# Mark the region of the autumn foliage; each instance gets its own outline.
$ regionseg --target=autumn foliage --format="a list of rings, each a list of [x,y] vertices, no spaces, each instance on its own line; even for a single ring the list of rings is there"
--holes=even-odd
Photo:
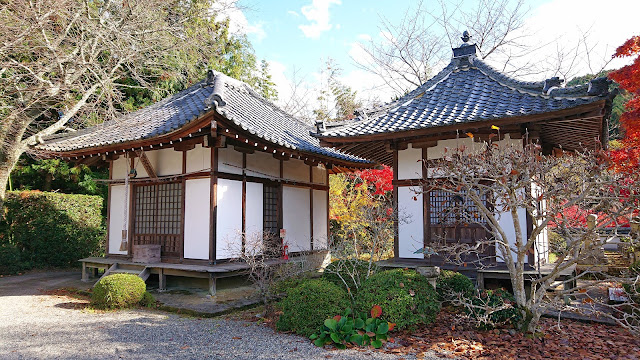
[[[635,57],[634,61],[628,65],[610,73],[609,77],[618,83],[622,89],[626,90],[631,95],[631,99],[625,104],[626,110],[620,118],[620,122],[625,134],[622,145],[619,149],[612,150],[611,157],[615,164],[616,170],[627,172],[633,172],[640,164],[640,55],[640,36],[634,36],[628,40],[616,50],[614,57],[622,58],[625,57]]]

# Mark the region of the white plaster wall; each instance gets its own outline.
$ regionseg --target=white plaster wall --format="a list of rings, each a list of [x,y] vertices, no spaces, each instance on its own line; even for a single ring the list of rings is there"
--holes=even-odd
[[[247,250],[250,254],[254,252],[249,247],[254,246],[258,246],[260,241],[262,241],[264,220],[263,213],[263,184],[259,183],[247,182],[246,187],[246,218],[245,222],[246,230],[246,246]]]
[[[267,178],[272,177],[279,177],[280,172],[279,167],[279,160],[275,159],[271,153],[257,151],[252,154],[247,154],[247,175],[251,176]]]
[[[155,162],[156,163],[152,162],[157,175],[162,176],[180,174],[182,173],[182,163],[183,153],[180,151],[176,151],[170,147],[166,149],[162,149],[151,152],[152,151],[146,152],[148,156],[149,153],[155,153]]]
[[[194,149],[188,151],[186,161],[187,159],[186,168],[186,172],[195,172],[211,168],[211,149],[203,147],[201,144],[197,144]]]
[[[328,249],[327,218],[327,192],[322,190],[313,190],[313,221],[314,245],[313,250],[324,249]]]
[[[513,222],[513,218],[510,212],[501,212],[499,215],[499,219],[498,221],[500,226],[504,231],[508,239],[510,248],[515,249],[515,242],[516,234],[515,228]],[[517,212],[520,224],[520,229],[522,233],[523,238],[526,239],[527,234],[526,219],[526,210],[523,208],[519,208]],[[496,253],[498,262],[503,262],[505,261],[499,257],[504,257],[508,255],[504,254],[501,254],[500,249],[496,243]],[[515,261],[516,259],[516,253],[512,251],[512,256]],[[526,258],[524,262],[527,262]]]
[[[289,251],[292,252],[310,250],[310,201],[309,189],[283,186],[283,225],[286,232],[285,242],[289,245]]]
[[[209,259],[209,243],[210,203],[210,178],[186,180],[185,195],[185,213],[184,236],[184,257],[191,259]]]
[[[479,151],[483,150],[486,144],[485,142],[475,142],[472,138],[464,137],[465,138],[453,139],[439,140],[436,146],[427,148],[427,159],[431,160],[443,158],[459,147],[464,146],[467,150],[465,151]],[[500,146],[506,144],[512,144],[518,146],[522,146],[522,139],[511,139],[509,134],[506,134],[503,140],[495,142]]]
[[[423,254],[413,254],[417,250],[424,247],[423,239],[424,235],[423,224],[423,205],[422,194],[418,194],[412,191],[411,187],[398,187],[398,204],[400,221],[398,226],[399,234],[398,244],[399,250],[399,257],[404,258],[423,258]]]
[[[128,172],[128,163],[130,160],[125,158],[122,154],[120,157],[113,162],[112,172],[111,177],[112,175],[112,179],[123,179],[127,176]]]
[[[310,182],[309,165],[306,165],[303,160],[295,159],[291,159],[283,162],[283,174],[285,179],[297,180],[298,181]]]
[[[223,172],[237,174],[242,174],[242,153],[234,150],[232,146],[228,146],[227,148],[222,148],[218,149],[218,171]]]
[[[312,182],[314,183],[323,184],[327,185],[326,169],[322,168],[317,167],[319,166],[315,166],[314,165],[312,174],[313,176]]]
[[[545,227],[541,233],[536,237],[536,246],[535,259],[536,263],[547,263],[549,254],[548,229]],[[542,191],[539,185],[533,182],[532,187],[532,195],[533,199],[538,199],[540,196]],[[546,210],[546,200],[541,200],[538,205],[538,210],[544,213]],[[538,220],[536,225],[540,226],[542,224],[543,220]],[[537,210],[534,214],[537,216],[538,215]]]
[[[216,243],[216,259],[226,259],[236,257],[241,252],[242,208],[242,182],[238,181],[223,179],[218,179],[217,196]]]
[[[423,165],[422,158],[422,148],[414,148],[410,145],[407,149],[398,151],[398,179],[402,180],[405,179],[418,179],[422,178],[422,169]]]
[[[127,251],[121,251],[119,250],[122,238],[122,234],[124,219],[124,206],[129,203],[125,197],[125,185],[111,185],[109,216],[109,254],[127,254]]]

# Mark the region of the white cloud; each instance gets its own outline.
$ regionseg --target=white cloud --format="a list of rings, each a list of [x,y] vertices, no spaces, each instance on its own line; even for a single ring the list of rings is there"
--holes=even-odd
[[[305,25],[300,25],[299,27],[307,38],[311,38],[316,39],[320,37],[322,33],[331,30],[333,26],[330,22],[330,14],[329,9],[330,5],[334,4],[338,5],[341,4],[341,0],[312,0],[311,4],[302,7],[301,11],[305,18],[311,22],[311,24]]]
[[[229,19],[229,30],[232,34],[247,35],[247,36],[252,35],[257,43],[258,42],[262,41],[267,35],[264,29],[265,23],[261,21],[254,23],[250,23],[241,9],[236,6],[237,0],[222,0],[222,1],[214,3],[213,10],[217,12],[219,19]]]
[[[291,10],[290,10],[286,12],[288,13],[286,14],[289,14],[295,17],[299,17],[301,15],[299,14],[295,11]]]

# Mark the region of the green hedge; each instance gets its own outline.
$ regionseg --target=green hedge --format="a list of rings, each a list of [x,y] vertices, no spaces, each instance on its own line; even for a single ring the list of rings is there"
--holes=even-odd
[[[309,336],[316,332],[323,324],[326,319],[344,313],[345,309],[350,305],[346,291],[334,284],[328,281],[320,279],[310,279],[304,281],[289,291],[287,296],[277,305],[283,312],[276,324],[277,329],[281,331],[292,331],[300,335]]]
[[[427,279],[415,271],[406,269],[395,269],[376,273],[369,278],[360,289],[356,297],[356,308],[360,311],[367,311],[375,305],[382,307],[381,319],[397,324],[398,329],[412,328],[418,325],[428,325],[434,322],[440,309],[440,304],[437,299],[438,295]]]
[[[103,245],[106,237],[106,231],[101,210],[103,205],[102,198],[97,196],[24,191],[26,192],[8,192],[5,200],[3,214],[0,218],[0,274],[9,274],[34,268],[65,267],[78,265],[77,259],[89,256],[98,256],[104,253]]]

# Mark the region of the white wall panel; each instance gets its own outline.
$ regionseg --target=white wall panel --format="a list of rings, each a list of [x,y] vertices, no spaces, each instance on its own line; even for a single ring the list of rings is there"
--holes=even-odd
[[[408,149],[398,151],[398,179],[402,180],[405,179],[418,179],[422,178],[422,169],[423,165],[422,158],[422,148],[412,148],[410,145]]]
[[[327,184],[326,169],[320,168],[314,165],[313,170],[313,181],[311,182],[322,184]]]
[[[323,249],[327,249],[328,240],[327,227],[327,214],[328,216],[327,207],[327,192],[322,190],[313,190],[313,221],[314,243],[314,250]]]
[[[246,246],[249,253],[253,253],[249,247],[259,245],[259,241],[262,241],[264,220],[263,213],[263,184],[259,183],[247,182],[246,187],[246,220],[245,225],[246,237],[247,241]]]
[[[162,176],[180,174],[182,173],[182,163],[183,153],[180,151],[176,151],[172,148],[168,148],[159,150],[146,152],[147,154],[154,153],[156,154],[155,158],[155,162],[152,162],[157,175]]]
[[[286,236],[285,240],[289,246],[289,251],[292,252],[310,250],[310,201],[309,189],[283,186],[283,225],[286,232]]]
[[[280,161],[274,158],[272,154],[260,151],[256,151],[255,153],[251,154],[247,154],[247,175],[251,176],[260,177],[279,177],[280,175],[279,165]]]
[[[203,147],[199,144],[197,144],[194,149],[187,151],[187,157],[186,172],[193,172],[200,171],[204,169],[211,169],[211,149]]]
[[[209,243],[210,203],[210,178],[186,180],[185,195],[184,255],[185,258],[194,259],[209,259]]]
[[[222,148],[218,149],[218,171],[223,172],[237,174],[242,174],[242,153],[234,150],[232,146],[228,146],[227,148]]]
[[[111,185],[110,197],[109,220],[109,254],[127,254],[127,251],[121,251],[119,250],[122,238],[122,234],[124,219],[124,208],[128,203],[125,197],[125,185]]]
[[[509,245],[514,248],[515,245],[516,233],[515,228],[513,222],[513,218],[510,212],[501,212],[499,215],[499,225],[504,231],[508,239]],[[523,238],[526,239],[527,235],[526,220],[526,210],[523,208],[519,208],[517,212],[520,224],[520,229],[522,233]],[[497,262],[505,262],[501,257],[509,256],[501,253],[497,243],[496,246],[496,255],[498,255]],[[513,259],[516,260],[516,253],[512,252]],[[499,205],[495,208],[499,208],[502,206]]]
[[[309,182],[310,180],[310,174],[309,165],[306,165],[303,160],[295,159],[291,159],[283,162],[284,166],[283,172],[284,178],[289,179],[300,181]]]
[[[216,238],[216,259],[226,259],[238,256],[241,250],[242,210],[242,182],[238,181],[222,179],[218,179],[217,201]]]
[[[423,254],[413,254],[417,250],[423,248],[423,239],[424,235],[423,228],[423,205],[422,194],[417,194],[408,187],[398,187],[398,199],[399,217],[403,220],[399,222],[399,237],[398,241],[399,251],[399,257],[404,258],[423,258]]]
[[[112,179],[123,179],[127,176],[128,172],[128,164],[130,160],[125,158],[122,154],[118,159],[114,160],[112,170]]]

